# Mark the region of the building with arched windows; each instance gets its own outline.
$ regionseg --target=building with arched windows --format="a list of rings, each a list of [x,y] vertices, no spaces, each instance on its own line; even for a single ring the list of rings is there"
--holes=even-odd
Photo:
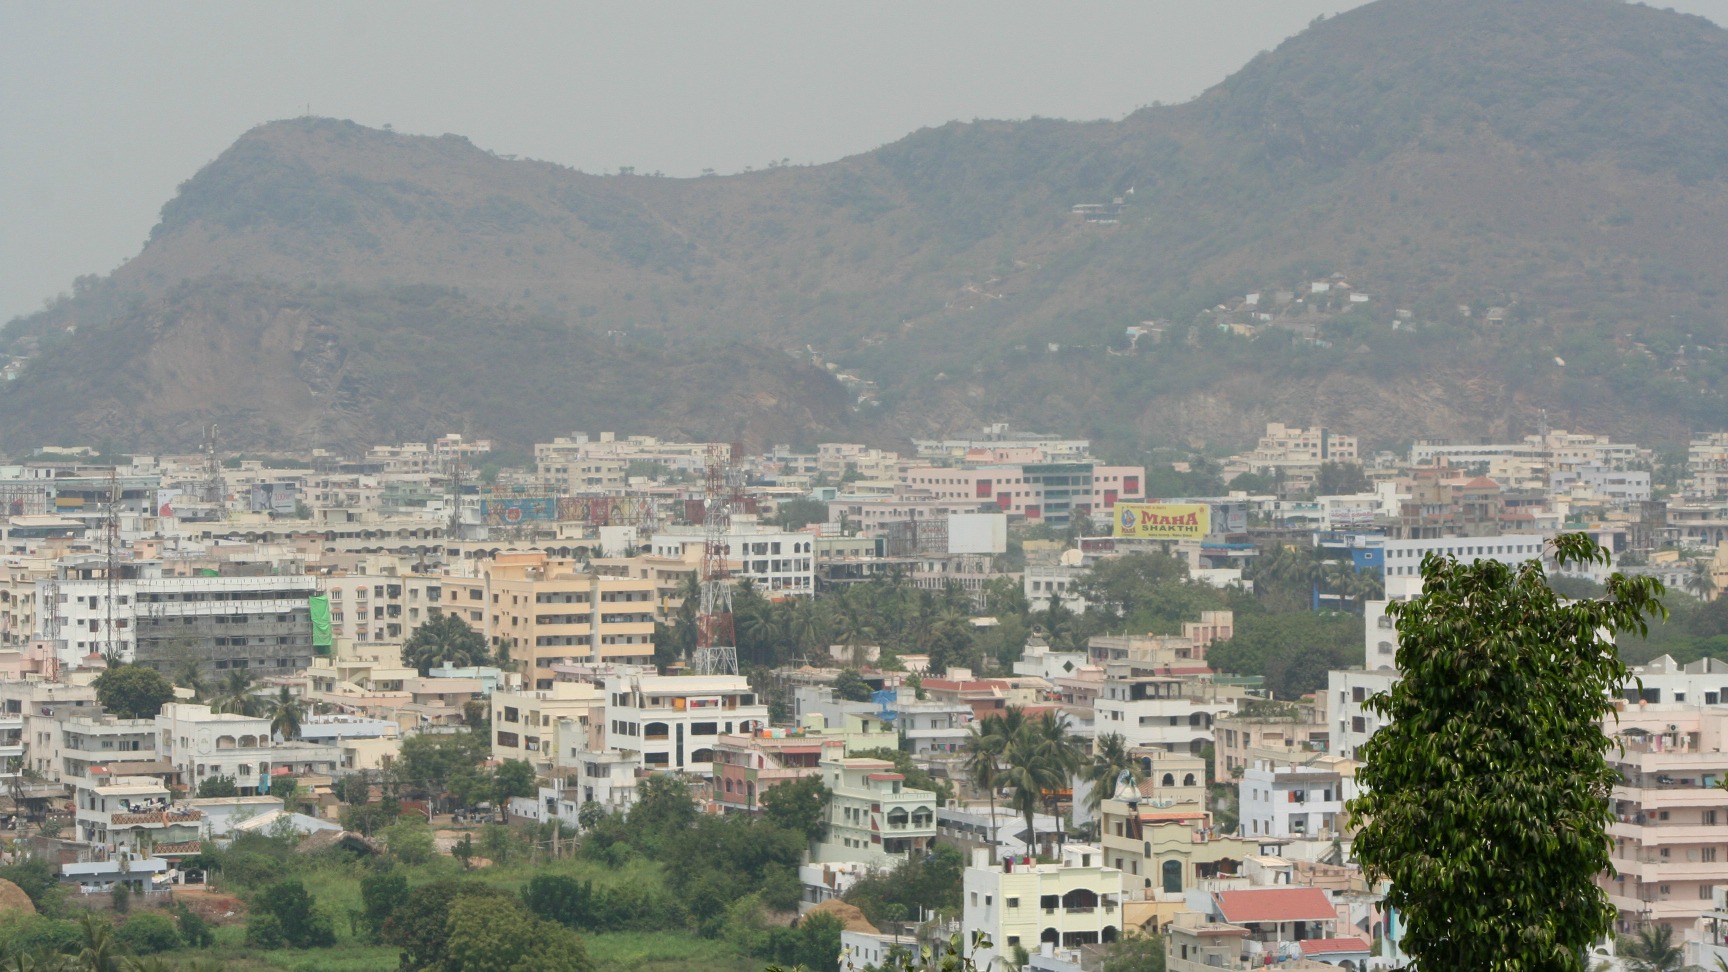
[[[1067,949],[1113,942],[1122,935],[1124,884],[1122,871],[1104,864],[1104,850],[1095,846],[1073,843],[1064,846],[1061,863],[1032,863],[1026,858],[1007,858],[993,864],[987,851],[978,848],[963,876],[963,941],[971,941],[974,931],[988,936],[992,947],[975,951],[972,956],[979,969],[990,969],[997,954],[1012,954],[1016,946],[1036,954],[1044,943]]]
[[[824,759],[819,766],[831,795],[828,808],[828,831],[822,840],[811,845],[811,862],[858,861],[889,868],[932,849],[936,838],[936,795],[930,791],[905,786],[905,779],[892,762],[872,758],[850,757]]]

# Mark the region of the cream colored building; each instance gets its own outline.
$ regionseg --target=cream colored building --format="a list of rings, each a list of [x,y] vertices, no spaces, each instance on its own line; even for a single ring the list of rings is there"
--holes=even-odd
[[[1011,858],[992,864],[987,849],[974,849],[972,863],[963,873],[963,941],[970,941],[975,931],[987,935],[993,947],[976,951],[973,956],[981,972],[998,972],[1009,967],[997,957],[1012,954],[1016,946],[1034,954],[1046,942],[1065,949],[1116,941],[1123,933],[1123,873],[1103,864],[1103,850],[1085,844],[1068,844],[1059,863],[1031,863]]]
[[[1615,876],[1599,878],[1619,914],[1618,931],[1631,931],[1652,921],[1685,933],[1711,908],[1712,889],[1728,882],[1728,802],[1719,785],[1728,773],[1728,709],[1690,704],[1632,704],[1604,727],[1620,745],[1608,751],[1607,758],[1623,781],[1610,792],[1615,820],[1609,827]]]
[[[658,616],[658,589],[653,579],[610,576],[589,569],[577,561],[553,559],[540,552],[504,554],[480,564],[477,577],[446,577],[443,582],[444,608],[479,629],[493,649],[508,648],[510,660],[526,665],[533,688],[549,689],[555,680],[552,665],[571,659],[643,665],[652,663],[654,624]]]
[[[497,691],[491,696],[492,754],[498,760],[522,760],[531,763],[541,775],[550,775],[560,756],[570,756],[587,749],[590,727],[599,727],[606,719],[606,693],[597,685],[578,682],[554,682],[545,690]]]
[[[863,757],[824,759],[820,764],[824,781],[831,794],[828,810],[829,829],[822,840],[811,845],[811,862],[857,861],[888,868],[933,849],[936,835],[936,795],[930,791],[906,787],[904,778],[890,761]]]

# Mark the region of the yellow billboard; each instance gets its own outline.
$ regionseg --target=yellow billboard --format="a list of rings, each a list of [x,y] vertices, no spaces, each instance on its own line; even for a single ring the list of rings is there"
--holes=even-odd
[[[1209,531],[1210,509],[1207,504],[1119,504],[1115,505],[1113,535],[1118,537],[1175,540],[1204,538]]]

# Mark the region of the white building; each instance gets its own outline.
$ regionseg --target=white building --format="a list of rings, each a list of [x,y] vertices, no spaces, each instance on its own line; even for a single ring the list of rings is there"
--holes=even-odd
[[[70,667],[89,654],[106,652],[111,648],[126,660],[167,672],[182,656],[196,659],[207,671],[246,670],[256,675],[284,674],[309,667],[314,654],[308,599],[317,592],[315,580],[307,575],[227,576],[161,576],[161,564],[128,563],[145,576],[115,579],[112,586],[100,577],[73,576],[37,581],[37,636],[54,641],[60,664]],[[87,563],[74,574],[89,575],[95,569]]]
[[[814,535],[807,533],[776,530],[755,522],[749,517],[735,517],[728,535],[727,557],[735,579],[751,581],[759,592],[770,598],[814,594]],[[700,558],[705,539],[701,527],[673,527],[655,535],[649,543],[653,556],[689,561]]]
[[[1431,552],[1452,556],[1465,563],[1472,563],[1482,560],[1495,560],[1514,567],[1526,560],[1543,557],[1545,540],[1542,536],[1531,534],[1509,534],[1489,537],[1452,537],[1417,539],[1387,539],[1383,545],[1385,576],[1389,585],[1394,577],[1419,577],[1422,560]]]
[[[1353,764],[1346,760],[1323,757],[1302,763],[1259,757],[1254,759],[1239,782],[1239,811],[1243,836],[1299,840],[1308,839],[1330,839],[1340,834],[1345,817],[1345,803],[1356,795]]]
[[[1213,721],[1238,710],[1235,698],[1220,695],[1210,683],[1175,677],[1142,677],[1108,678],[1094,704],[1096,733],[1120,733],[1131,748],[1151,748],[1198,753],[1212,741]]]
[[[1042,643],[1028,644],[1021,658],[1013,663],[1014,675],[1043,678],[1053,683],[1056,679],[1073,677],[1080,669],[1090,664],[1088,653],[1084,651],[1068,652],[1057,651]]]
[[[1347,758],[1354,758],[1358,750],[1385,722],[1382,717],[1367,708],[1366,702],[1377,694],[1390,691],[1401,678],[1394,669],[1388,667],[1371,671],[1351,670],[1333,670],[1328,675],[1328,713],[1331,724],[1330,743],[1332,752]]]
[[[241,794],[257,794],[260,780],[267,779],[273,759],[270,719],[230,713],[213,713],[208,705],[169,702],[153,720],[159,736],[161,752],[177,769],[181,778],[194,794],[202,781],[215,777],[230,777]]]
[[[631,672],[608,675],[605,680],[606,704],[606,749],[637,754],[641,766],[649,771],[672,770],[711,777],[715,746],[722,735],[753,732],[770,724],[768,707],[760,702],[744,676],[664,676]]]
[[[79,780],[74,791],[76,838],[86,843],[136,850],[147,847],[164,853],[195,852],[203,830],[202,812],[172,803],[168,786],[155,778],[120,776],[108,781]]]
[[[1077,566],[1053,565],[1046,566],[1028,565],[1024,571],[1022,580],[1023,592],[1032,607],[1039,610],[1046,609],[1054,597],[1065,609],[1077,613],[1083,613],[1089,604],[1078,590],[1079,583],[1089,572],[1088,568]]]

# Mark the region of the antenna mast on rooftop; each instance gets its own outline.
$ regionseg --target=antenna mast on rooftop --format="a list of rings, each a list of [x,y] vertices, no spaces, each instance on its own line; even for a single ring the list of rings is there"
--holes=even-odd
[[[217,454],[217,444],[218,426],[213,423],[205,429],[203,440],[204,464],[203,473],[204,477],[201,487],[203,500],[218,507],[218,516],[222,515],[225,498],[225,484],[220,460]]]
[[[111,667],[121,659],[121,653],[115,642],[116,620],[115,615],[120,548],[119,512],[120,490],[116,467],[110,467],[107,500],[104,521],[104,543],[105,563],[104,576],[106,623],[104,655]]]
[[[453,541],[462,539],[461,511],[463,490],[463,463],[461,454],[457,454],[452,457],[450,470],[451,492],[451,500],[448,525],[445,539]]]
[[[700,605],[697,617],[697,646],[692,666],[695,673],[701,675],[736,675],[738,671],[729,569],[727,560],[734,486],[731,473],[732,448],[725,444],[713,443],[708,446],[703,508],[704,520],[704,545],[700,571]]]

